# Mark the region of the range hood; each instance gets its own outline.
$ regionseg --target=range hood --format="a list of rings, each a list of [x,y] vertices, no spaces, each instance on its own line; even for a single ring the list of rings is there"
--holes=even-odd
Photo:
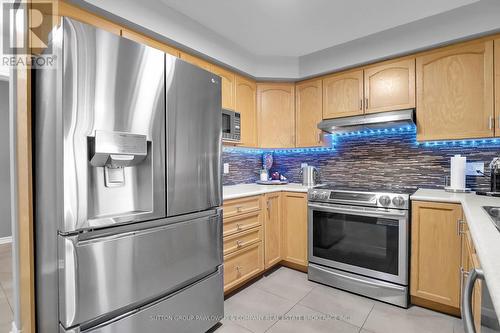
[[[390,129],[396,127],[413,126],[415,125],[414,118],[414,109],[408,109],[404,110],[392,111],[369,114],[324,120],[319,123],[317,127],[323,131],[334,134],[349,132],[372,130]]]

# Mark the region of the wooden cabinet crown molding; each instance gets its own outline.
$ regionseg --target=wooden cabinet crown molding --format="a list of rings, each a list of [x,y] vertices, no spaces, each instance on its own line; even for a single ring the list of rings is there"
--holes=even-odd
[[[472,43],[427,53],[417,58],[416,66],[417,80],[417,140],[463,139],[491,137],[494,133],[492,122],[494,113],[493,60],[493,41]]]

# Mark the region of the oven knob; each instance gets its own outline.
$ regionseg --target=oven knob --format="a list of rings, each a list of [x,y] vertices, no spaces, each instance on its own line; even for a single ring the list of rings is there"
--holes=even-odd
[[[323,200],[327,200],[329,196],[327,192],[322,192],[320,198]]]
[[[403,197],[401,196],[397,196],[392,199],[392,201],[393,205],[397,207],[403,207],[405,203],[405,201]]]
[[[318,194],[317,191],[313,191],[311,194],[311,199],[317,199],[318,198]]]
[[[379,203],[383,206],[389,206],[391,202],[391,200],[389,196],[385,195],[384,195],[379,198]]]

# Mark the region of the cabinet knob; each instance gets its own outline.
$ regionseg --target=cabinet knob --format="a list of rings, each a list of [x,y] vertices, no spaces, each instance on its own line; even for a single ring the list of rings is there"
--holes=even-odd
[[[237,224],[236,226],[237,230],[241,230],[242,226],[242,224]]]
[[[237,247],[239,247],[243,246],[243,242],[241,240],[237,240],[236,243]]]
[[[236,266],[236,269],[238,273],[241,273],[242,269],[243,271],[243,266]]]
[[[237,212],[242,212],[243,208],[243,206],[237,206],[235,207]]]

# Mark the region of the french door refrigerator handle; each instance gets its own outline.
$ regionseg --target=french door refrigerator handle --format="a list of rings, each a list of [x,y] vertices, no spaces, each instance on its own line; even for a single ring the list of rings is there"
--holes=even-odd
[[[472,300],[474,284],[477,279],[484,280],[484,272],[480,269],[472,268],[469,273],[465,285],[463,293],[462,302],[462,316],[464,328],[465,333],[476,333],[476,330],[474,324],[472,308]]]

